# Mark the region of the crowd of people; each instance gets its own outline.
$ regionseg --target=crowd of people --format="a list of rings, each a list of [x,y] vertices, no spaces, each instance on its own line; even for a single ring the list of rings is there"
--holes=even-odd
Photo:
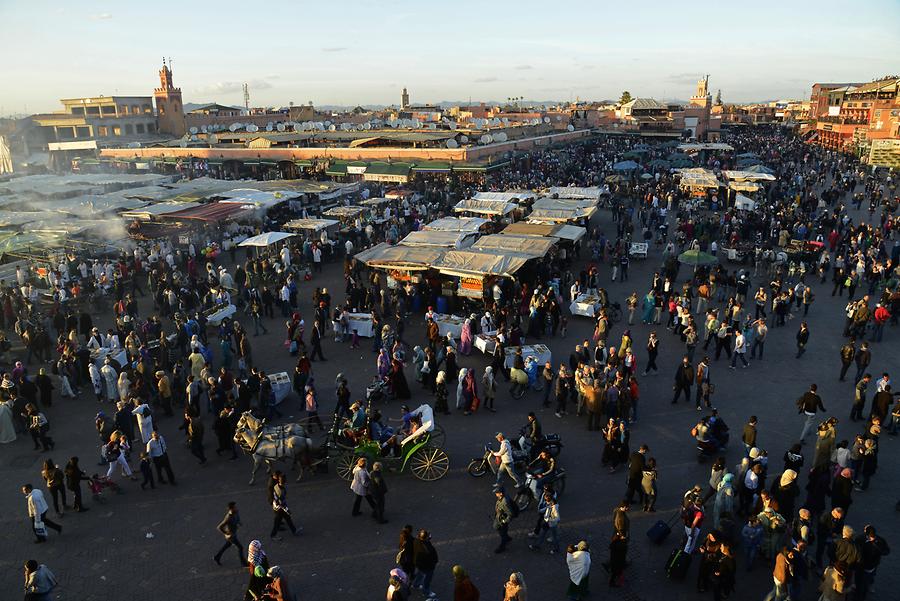
[[[400,200],[380,223],[353,222],[341,244],[327,238],[303,238],[238,261],[235,245],[192,244],[185,249],[166,242],[140,246],[114,260],[70,255],[41,273],[18,269],[15,282],[0,282],[0,327],[14,330],[19,340],[0,339],[0,352],[20,354],[0,381],[0,444],[28,432],[37,452],[55,452],[50,419],[56,419],[55,394],[95,401],[96,471],[72,455],[62,469],[48,457],[40,471],[56,514],[63,515],[71,492],[74,512],[83,512],[82,482],[97,499],[141,475],[141,489],[176,485],[168,447],[184,442],[200,467],[207,464],[206,427],[210,425],[223,461],[254,451],[235,438],[244,412],[273,421],[281,417],[278,392],[252,341],[284,321],[284,351],[296,361],[290,385],[300,400],[306,431],[376,441],[384,458],[399,452],[399,441],[422,424],[405,405],[397,429],[386,425],[376,406],[353,397],[342,373],[334,384],[334,425],[323,423],[318,412],[331,387],[316,381],[314,363],[362,343],[349,325],[351,313],[367,313],[373,327],[374,375],[389,396],[402,400],[429,395],[436,414],[478,419],[479,410],[496,412],[505,382],[530,389],[559,422],[600,432],[599,461],[611,475],[627,469],[623,501],[614,508],[605,569],[610,587],[627,586],[631,504],[655,513],[659,480],[665,457],[651,455],[651,433],[637,429],[643,379],[658,376],[660,348],[677,349],[671,403],[693,403],[700,416],[691,434],[700,454],[714,458],[708,486],[687,486],[678,518],[684,526],[680,555],[699,558],[697,588],[723,600],[738,586],[738,562],[748,571],[765,561],[776,583],[767,600],[797,599],[816,573],[825,599],[866,598],[888,544],[872,523],[848,524],[849,507],[877,473],[882,430],[895,436],[900,413],[882,346],[890,340],[900,307],[896,189],[889,175],[864,172],[852,157],[817,150],[787,132],[751,130],[728,140],[772,168],[778,178],[757,196],[757,211],[740,211],[714,195],[694,203],[671,170],[659,168],[615,180],[606,204],[615,232],[590,221],[581,254],[557,254],[536,263],[523,278],[499,280],[479,312],[465,317],[461,337],[438,335],[433,308],[442,290],[433,282],[396,286],[352,257],[361,248],[383,241],[393,242],[448,212],[455,198],[431,183],[416,199]],[[765,343],[796,346],[796,361],[824,336],[807,325],[827,291],[848,299],[841,322],[840,380],[855,366],[849,422],[861,430],[838,441],[838,410],[828,413],[815,385],[796,391],[799,437],[783,454],[784,467],[770,464],[764,433],[769,416],[747,417],[740,463],[731,470],[724,456],[730,431],[717,407],[718,367],[766,371]],[[519,509],[505,476],[519,489],[530,471],[539,514],[528,545],[534,551],[565,552],[569,600],[587,596],[592,549],[586,540],[560,541],[561,501],[553,482],[559,460],[539,448],[544,439],[539,419],[532,413],[523,440],[527,469],[501,432],[492,524],[500,540],[496,553],[506,553]],[[614,137],[564,148],[532,152],[492,178],[492,189],[602,185],[613,173],[612,166],[635,142]],[[386,599],[405,601],[415,588],[431,599],[439,558],[428,529],[403,527]],[[291,600],[286,571],[270,563],[259,539],[246,552],[236,536],[241,523],[234,501],[217,528],[226,542],[213,558],[217,564],[231,545],[250,574],[246,599]],[[507,348],[570,337],[568,304],[584,292],[600,299],[589,332],[564,359],[540,364],[518,351],[507,366]],[[387,482],[381,464],[361,458],[352,471],[353,517],[365,500],[378,524],[386,523]],[[267,488],[274,521],[270,537],[303,533],[288,506],[285,474],[274,473]],[[22,485],[35,542],[45,543],[50,529],[62,532],[40,487]],[[722,245],[749,247],[745,263],[683,266],[678,257],[687,250],[718,253]],[[630,243],[647,240],[660,267],[644,284],[629,274]],[[303,282],[342,255],[345,289],[339,295]],[[28,560],[25,589],[38,600],[57,584],[46,565]],[[479,593],[464,567],[450,569],[457,601],[478,600]],[[468,358],[477,334],[489,332],[497,344],[481,371]],[[526,600],[526,575],[515,571],[503,586],[504,601]],[[702,165],[718,170],[735,166],[731,154],[702,155]],[[157,426],[168,417],[177,423],[183,440],[166,440]],[[805,243],[806,255],[780,255],[790,239]],[[628,298],[614,299],[607,290],[614,282],[633,290]],[[662,145],[646,150],[645,166],[672,150]],[[870,206],[869,219],[854,218],[849,200]],[[232,304],[240,313],[210,322],[209,317]],[[676,580],[684,560],[674,558],[666,572]],[[424,333],[418,341],[406,330],[419,319]],[[811,434],[816,436],[810,463],[803,452]],[[638,329],[649,330],[646,341],[634,339]],[[51,290],[43,301],[37,286]]]

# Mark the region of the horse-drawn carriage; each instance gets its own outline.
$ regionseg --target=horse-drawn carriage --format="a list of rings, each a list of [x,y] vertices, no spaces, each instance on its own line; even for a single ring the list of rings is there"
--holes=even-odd
[[[414,418],[415,428],[401,439],[399,434],[393,434],[393,444],[383,445],[370,437],[370,428],[365,428],[356,436],[334,426],[323,444],[323,461],[333,459],[335,470],[340,477],[348,481],[352,479],[352,472],[358,458],[365,457],[371,462],[379,461],[399,472],[403,471],[408,467],[414,476],[420,480],[431,481],[441,479],[449,470],[449,457],[442,447],[446,437],[444,430],[435,423],[433,410],[427,403],[410,412]]]

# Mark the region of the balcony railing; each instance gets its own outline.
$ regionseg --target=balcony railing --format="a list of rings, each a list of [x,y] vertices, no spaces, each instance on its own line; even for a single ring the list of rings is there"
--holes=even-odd
[[[847,117],[833,116],[826,116],[818,118],[820,122],[846,125],[869,125],[869,119],[867,118]]]

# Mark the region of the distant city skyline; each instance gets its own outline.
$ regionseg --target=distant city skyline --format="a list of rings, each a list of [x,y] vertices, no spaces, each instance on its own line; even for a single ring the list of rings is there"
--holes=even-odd
[[[0,31],[10,51],[4,65],[4,84],[0,89],[0,115],[60,111],[59,98],[104,95],[152,95],[163,56],[173,58],[174,83],[183,89],[184,102],[243,105],[241,85],[249,83],[252,106],[283,106],[288,104],[343,105],[399,105],[401,88],[407,87],[413,104],[446,101],[502,101],[509,97],[553,101],[617,99],[625,89],[635,97],[689,98],[698,79],[709,72],[711,95],[721,88],[725,103],[808,98],[811,85],[818,81],[865,81],[900,71],[900,1],[872,0],[847,10],[847,3],[825,0],[809,7],[765,0],[734,10],[726,4],[703,1],[680,7],[654,0],[632,5],[578,2],[558,6],[529,0],[488,4],[466,0],[427,8],[408,0],[346,0],[334,4],[276,0],[255,6],[224,0],[211,12],[207,5],[163,0],[149,4],[114,3],[108,0],[85,0],[76,4],[37,0],[0,5]]]

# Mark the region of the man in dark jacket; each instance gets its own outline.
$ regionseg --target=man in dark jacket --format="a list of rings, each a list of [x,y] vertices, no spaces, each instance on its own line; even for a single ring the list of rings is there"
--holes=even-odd
[[[691,399],[691,388],[694,378],[694,369],[688,357],[684,356],[682,362],[678,367],[675,374],[674,387],[674,394],[672,404],[676,404],[682,391],[684,391],[686,400],[689,403]]]
[[[434,547],[431,542],[431,536],[429,532],[424,529],[420,529],[417,537],[413,542],[413,550],[414,562],[416,570],[415,577],[413,581],[413,587],[421,590],[426,599],[431,599],[437,596],[431,591],[430,586],[438,560],[438,555]]]
[[[890,553],[890,549],[885,539],[877,535],[874,526],[866,525],[864,529],[864,536],[857,539],[856,544],[860,551],[861,557],[855,581],[858,599],[863,600],[873,585],[875,576],[882,557]]]
[[[817,412],[826,412],[823,404],[821,398],[817,393],[817,384],[812,384],[810,388],[798,401],[798,411],[806,416],[800,439],[801,444],[805,443],[805,439],[810,432],[814,431],[814,424]]]
[[[850,339],[840,350],[840,355],[842,367],[839,378],[840,381],[844,381],[845,376],[856,356],[855,339]]]
[[[629,457],[626,498],[627,502],[630,504],[634,503],[634,493],[638,493],[639,500],[643,501],[643,491],[641,485],[643,474],[646,464],[646,455],[649,450],[647,444],[642,444],[637,451],[633,452]]]
[[[745,425],[742,434],[742,441],[745,447],[746,453],[749,457],[749,453],[752,448],[756,447],[757,435],[757,428],[758,418],[754,414]]]
[[[841,535],[844,523],[844,510],[838,507],[832,509],[831,513],[823,513],[818,522],[818,530],[816,540],[816,547],[815,560],[817,565],[822,566],[824,551],[835,539]]]
[[[249,565],[245,555],[243,547],[237,537],[237,532],[241,523],[238,511],[236,507],[236,502],[230,501],[224,518],[217,527],[218,531],[225,537],[225,543],[221,548],[214,556],[214,561],[221,566],[221,558],[224,553],[229,547],[233,546],[237,549],[242,566],[246,567]]]

